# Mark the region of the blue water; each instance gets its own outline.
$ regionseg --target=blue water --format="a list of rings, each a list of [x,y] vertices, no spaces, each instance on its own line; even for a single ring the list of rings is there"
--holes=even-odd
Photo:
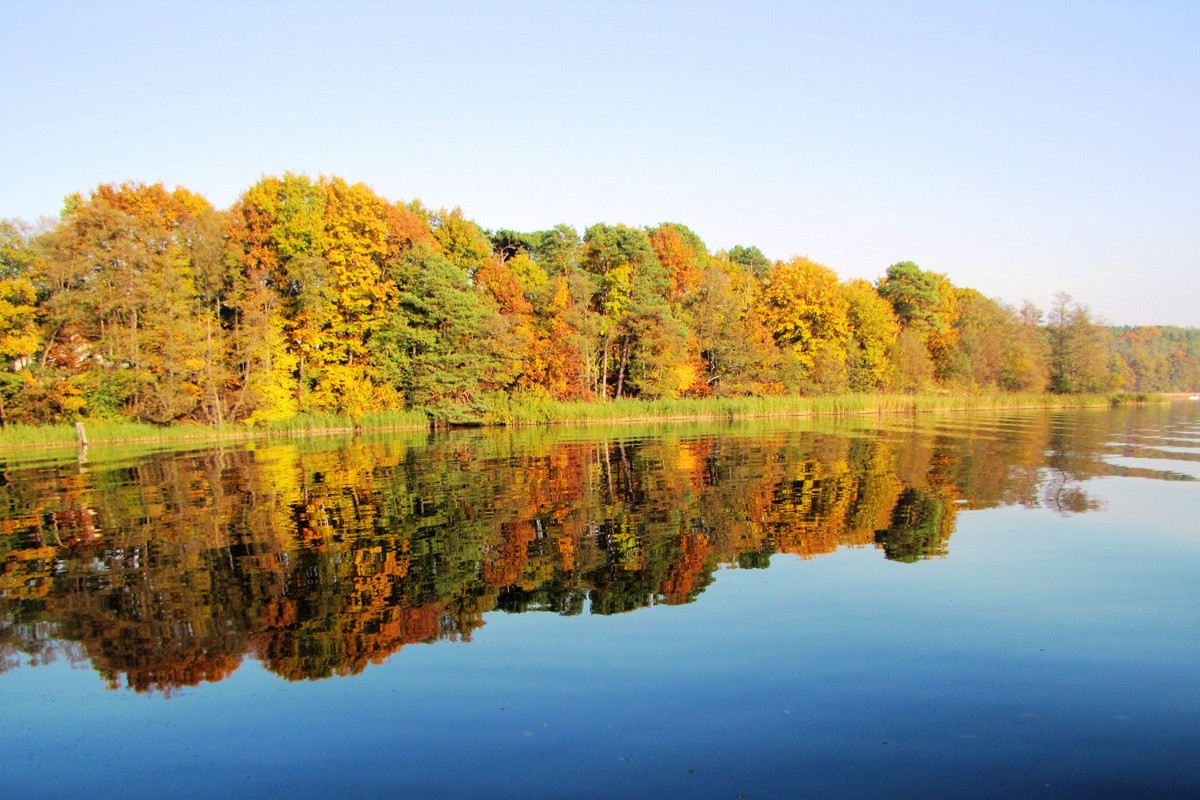
[[[692,602],[610,615],[488,612],[468,641],[415,642],[353,676],[287,682],[250,655],[226,678],[162,692],[106,689],[84,653],[62,648],[53,664],[17,666],[0,675],[0,722],[6,741],[0,784],[6,797],[467,797],[536,798],[792,797],[1151,798],[1200,795],[1200,482],[1098,474],[1078,481],[1096,508],[1081,514],[1014,505],[959,510],[946,556],[898,564],[873,547],[846,547],[808,560],[777,552],[766,569],[717,568],[713,582]],[[1191,406],[1142,421],[1113,416],[1105,447],[1091,454],[1104,466],[1144,466],[1113,450],[1119,436],[1171,433],[1181,454],[1200,452],[1200,425]],[[1196,462],[1172,461],[1161,452],[1148,463],[1152,471],[1196,475]]]

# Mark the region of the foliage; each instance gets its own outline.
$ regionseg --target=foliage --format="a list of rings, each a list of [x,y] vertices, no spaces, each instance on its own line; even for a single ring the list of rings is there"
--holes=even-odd
[[[1106,343],[1107,332],[1093,320],[1089,308],[1077,303],[1067,293],[1058,293],[1049,315],[1047,333],[1050,345],[1050,390],[1058,393],[1095,392],[1116,388],[1109,367]]]
[[[0,424],[69,422],[75,419],[272,427],[305,414],[363,420],[379,414],[414,412],[450,425],[490,418],[501,396],[552,401],[763,397],[890,391],[1038,392],[1189,391],[1200,389],[1200,332],[1177,328],[1107,328],[1071,298],[1060,298],[1047,317],[1028,303],[1018,311],[909,262],[894,263],[876,285],[860,280],[841,283],[831,269],[801,257],[772,264],[757,247],[740,245],[714,254],[688,226],[668,221],[649,228],[596,223],[581,234],[565,223],[541,231],[484,230],[459,209],[430,210],[418,201],[390,202],[365,184],[289,173],[263,177],[223,211],[186,189],[136,183],[108,185],[66,198],[61,219],[38,230],[17,221],[0,221],[0,397]]]
[[[855,280],[840,285],[845,300],[850,336],[847,355],[848,386],[854,391],[876,391],[888,388],[893,381],[893,365],[891,356],[899,331],[899,326],[890,304],[866,280]]]
[[[758,247],[750,246],[735,245],[728,252],[727,256],[729,260],[749,269],[754,275],[760,278],[764,277],[771,267],[770,262]]]
[[[804,258],[796,258],[789,262],[776,264],[759,295],[763,319],[778,344],[791,350],[800,369],[800,388],[807,390],[838,390],[845,386],[846,347],[850,337],[850,323],[846,298],[842,293],[837,277],[830,269]]]

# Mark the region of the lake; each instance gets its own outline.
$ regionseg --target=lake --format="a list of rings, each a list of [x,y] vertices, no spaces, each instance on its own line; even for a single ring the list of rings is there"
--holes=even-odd
[[[268,441],[180,451],[105,450],[8,458],[0,475],[0,719],[7,742],[0,783],[4,797],[841,798],[913,797],[1160,798],[1200,794],[1200,402],[1085,410],[974,412],[803,421],[467,431]]]

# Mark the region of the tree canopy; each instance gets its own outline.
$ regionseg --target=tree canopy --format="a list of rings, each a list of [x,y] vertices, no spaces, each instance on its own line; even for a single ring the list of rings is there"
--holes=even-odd
[[[289,173],[263,177],[223,211],[189,190],[131,182],[68,196],[58,223],[37,230],[15,220],[0,223],[0,355],[8,366],[0,376],[0,423],[97,418],[259,424],[305,412],[330,412],[355,417],[392,408],[423,408],[452,421],[491,398],[514,396],[557,399],[665,398],[863,391],[916,391],[930,388],[1073,392],[1119,390],[1200,390],[1200,332],[1166,328],[1110,328],[1065,294],[1046,315],[1029,304],[1017,310],[907,260],[892,264],[878,282],[842,281],[831,268],[802,257],[772,262],[754,245],[714,251],[687,225],[670,221],[647,227],[596,222],[581,233],[565,223],[540,231],[484,230],[458,208],[430,210],[418,201],[388,201],[365,184]]]

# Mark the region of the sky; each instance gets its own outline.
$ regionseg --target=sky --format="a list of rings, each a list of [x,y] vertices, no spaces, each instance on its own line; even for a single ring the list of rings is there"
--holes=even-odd
[[[684,223],[714,250],[752,244],[775,260],[803,254],[848,278],[879,279],[891,263],[907,260],[1015,306],[1028,299],[1044,309],[1063,291],[1112,324],[1200,325],[1200,2],[908,2],[564,2],[113,2],[0,1],[6,41],[0,69],[5,111],[0,128],[0,218],[57,217],[65,195],[128,181],[187,187],[224,209],[259,178],[288,171],[364,182],[384,197],[462,210],[486,229],[538,230],[556,225]]]

